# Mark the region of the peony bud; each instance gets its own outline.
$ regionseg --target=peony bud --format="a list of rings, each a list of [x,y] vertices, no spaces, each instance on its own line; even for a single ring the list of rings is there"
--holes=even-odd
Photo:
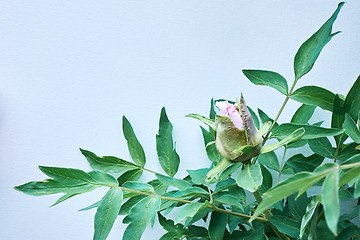
[[[207,177],[207,181],[209,182],[218,174],[230,164],[236,162],[245,162],[260,154],[262,143],[262,135],[256,128],[252,117],[248,109],[242,96],[237,104],[232,104],[226,101],[219,102],[215,103],[219,110],[219,114],[215,116],[216,135],[215,144],[218,152],[223,158],[221,162],[208,172]]]
[[[241,96],[240,102],[235,104],[231,104],[227,101],[217,102],[216,105],[219,109],[219,114],[215,116],[216,134],[216,139],[215,143],[218,151],[221,156],[233,162],[243,162],[249,160],[253,157],[257,156],[260,152],[262,139],[260,132],[256,128],[251,115],[247,108],[243,97]]]

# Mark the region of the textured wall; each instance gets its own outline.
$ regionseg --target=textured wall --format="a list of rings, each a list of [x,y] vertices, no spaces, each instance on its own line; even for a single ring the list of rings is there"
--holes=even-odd
[[[23,239],[80,240],[92,238],[94,211],[80,212],[76,211],[101,199],[105,189],[75,197],[53,208],[48,208],[59,196],[31,197],[15,191],[11,187],[33,180],[41,180],[46,178],[38,169],[38,165],[73,167],[91,170],[78,150],[79,146],[91,150],[100,155],[114,155],[129,159],[126,144],[121,131],[121,117],[125,114],[132,124],[139,139],[147,153],[147,168],[162,171],[156,157],[155,144],[159,113],[162,106],[166,107],[168,115],[174,126],[174,136],[181,163],[177,177],[185,177],[186,170],[210,166],[203,148],[201,133],[196,120],[184,118],[185,114],[194,112],[206,115],[211,97],[234,99],[243,92],[248,104],[254,108],[260,107],[270,115],[274,117],[284,97],[273,89],[253,86],[240,71],[244,68],[256,68],[277,71],[291,81],[293,77],[292,60],[300,44],[319,28],[336,8],[338,0],[267,1],[240,0],[226,1],[115,1],[69,0],[53,1],[43,0],[31,1],[1,0],[0,5],[0,72],[0,239],[13,240]],[[328,44],[320,56],[312,72],[301,79],[298,86],[314,84],[345,95],[359,73],[360,47],[359,43],[360,1],[348,1],[343,8],[335,24],[335,30],[343,31]],[[109,237],[110,240],[120,239],[125,228],[119,217]],[[146,231],[143,239],[150,240],[159,238],[163,232],[161,227]],[[279,121],[287,121],[299,104],[291,101]],[[328,113],[317,111],[318,118],[329,117]],[[144,175],[143,180],[150,179],[151,175]]]

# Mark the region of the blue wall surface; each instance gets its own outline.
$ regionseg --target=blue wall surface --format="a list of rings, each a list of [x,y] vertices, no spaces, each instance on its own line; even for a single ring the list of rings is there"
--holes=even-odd
[[[83,212],[76,211],[99,200],[107,189],[100,189],[69,200],[53,208],[47,208],[60,196],[33,197],[14,191],[11,187],[33,180],[41,180],[47,178],[38,170],[37,165],[70,167],[91,170],[86,161],[79,152],[78,147],[91,150],[100,155],[115,155],[126,159],[130,159],[121,130],[121,117],[126,114],[147,154],[147,168],[162,171],[157,159],[155,144],[160,109],[165,105],[169,117],[173,124],[176,147],[181,159],[180,170],[175,177],[181,178],[186,176],[186,169],[210,167],[204,149],[198,121],[183,117],[189,113],[199,113],[207,116],[211,97],[233,99],[243,93],[249,105],[255,109],[259,107],[274,117],[284,98],[276,90],[252,85],[240,71],[245,68],[265,69],[279,72],[291,82],[293,78],[292,61],[299,46],[327,20],[338,4],[336,0],[268,1],[240,0],[219,1],[182,1],[168,0],[164,1],[38,0],[31,1],[1,0],[0,5],[0,145],[0,239],[9,240],[29,239],[78,240],[92,239],[94,210]],[[360,44],[360,1],[350,0],[344,6],[333,28],[343,32],[332,39],[321,54],[313,70],[299,81],[299,85],[318,85],[337,93],[346,94],[360,72]],[[160,226],[147,229],[142,239],[147,240],[158,239],[164,232]],[[108,239],[120,239],[125,228],[119,216]],[[299,104],[291,101],[279,121],[288,121]],[[329,114],[317,109],[317,118],[327,118],[325,125],[329,125]],[[153,176],[147,174],[141,179],[150,180]]]

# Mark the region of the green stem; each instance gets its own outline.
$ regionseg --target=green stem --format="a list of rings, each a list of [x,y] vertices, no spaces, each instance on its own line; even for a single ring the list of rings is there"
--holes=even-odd
[[[270,128],[265,136],[263,141],[263,145],[264,145],[268,138],[271,132],[271,131],[275,125],[280,116],[288,101],[294,89],[298,79],[295,79],[288,94],[287,94],[285,99],[278,112]]]
[[[143,167],[141,167],[141,169],[152,173],[155,174],[161,174],[157,172],[149,169],[147,169]]]
[[[123,187],[120,186],[121,189],[125,191],[132,192],[140,195],[151,196],[157,196],[164,200],[174,201],[179,202],[190,204],[194,203],[196,202],[188,200],[182,199],[169,197],[163,196],[153,193],[144,192]],[[233,212],[219,208],[213,205],[210,205],[207,207],[215,211],[221,212],[232,215],[249,219],[251,218],[251,216],[239,213]],[[255,218],[255,220],[262,222],[268,222],[268,220],[264,218],[260,217]]]

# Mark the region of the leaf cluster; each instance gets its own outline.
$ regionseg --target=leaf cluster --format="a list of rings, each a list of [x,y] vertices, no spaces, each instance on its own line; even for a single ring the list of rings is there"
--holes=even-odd
[[[164,173],[158,173],[145,167],[147,163],[145,152],[127,118],[122,118],[122,128],[131,158],[127,160],[112,156],[99,156],[91,151],[79,149],[93,170],[89,172],[71,168],[40,166],[39,168],[49,178],[42,181],[32,181],[14,188],[28,195],[37,196],[62,193],[63,194],[52,206],[56,205],[74,196],[88,192],[100,187],[107,187],[108,191],[99,201],[81,210],[96,209],[93,240],[103,240],[107,238],[117,217],[123,215],[123,223],[127,225],[122,239],[140,240],[146,228],[158,221],[166,232],[160,240],[197,239],[347,239],[360,237],[360,228],[351,221],[359,215],[360,176],[360,75],[345,97],[321,87],[312,85],[296,88],[298,80],[312,69],[323,48],[338,32],[332,33],[333,25],[344,3],[340,3],[331,17],[322,25],[320,29],[301,45],[294,59],[294,80],[292,86],[288,87],[288,81],[278,73],[266,70],[248,69],[242,71],[253,84],[267,86],[275,89],[285,96],[283,104],[274,118],[269,117],[262,109],[255,111],[248,107],[257,129],[264,125],[261,153],[248,162],[232,164],[212,179],[207,178],[208,171],[219,165],[222,159],[216,148],[215,102],[220,100],[211,100],[209,118],[194,113],[187,115],[203,122],[208,127],[201,127],[205,150],[210,164],[201,169],[187,171],[188,175],[183,178],[176,177],[180,161],[172,135],[173,127],[166,113],[165,108],[161,109],[156,145],[158,160]],[[279,123],[278,119],[288,100],[294,100],[302,104],[295,112],[289,122]],[[310,123],[316,108],[331,112],[331,127],[323,127],[322,122]],[[341,204],[349,202],[349,200],[357,201],[353,212],[344,214],[341,210]],[[140,180],[144,170],[153,173],[155,178],[147,183]],[[303,155],[303,148],[307,148],[313,152],[308,156]],[[288,149],[296,149],[295,154],[289,154]],[[169,213],[175,215],[174,219],[169,218]],[[282,153],[274,150],[283,148]],[[320,188],[316,194],[309,194]],[[274,143],[268,144],[270,138]]]

